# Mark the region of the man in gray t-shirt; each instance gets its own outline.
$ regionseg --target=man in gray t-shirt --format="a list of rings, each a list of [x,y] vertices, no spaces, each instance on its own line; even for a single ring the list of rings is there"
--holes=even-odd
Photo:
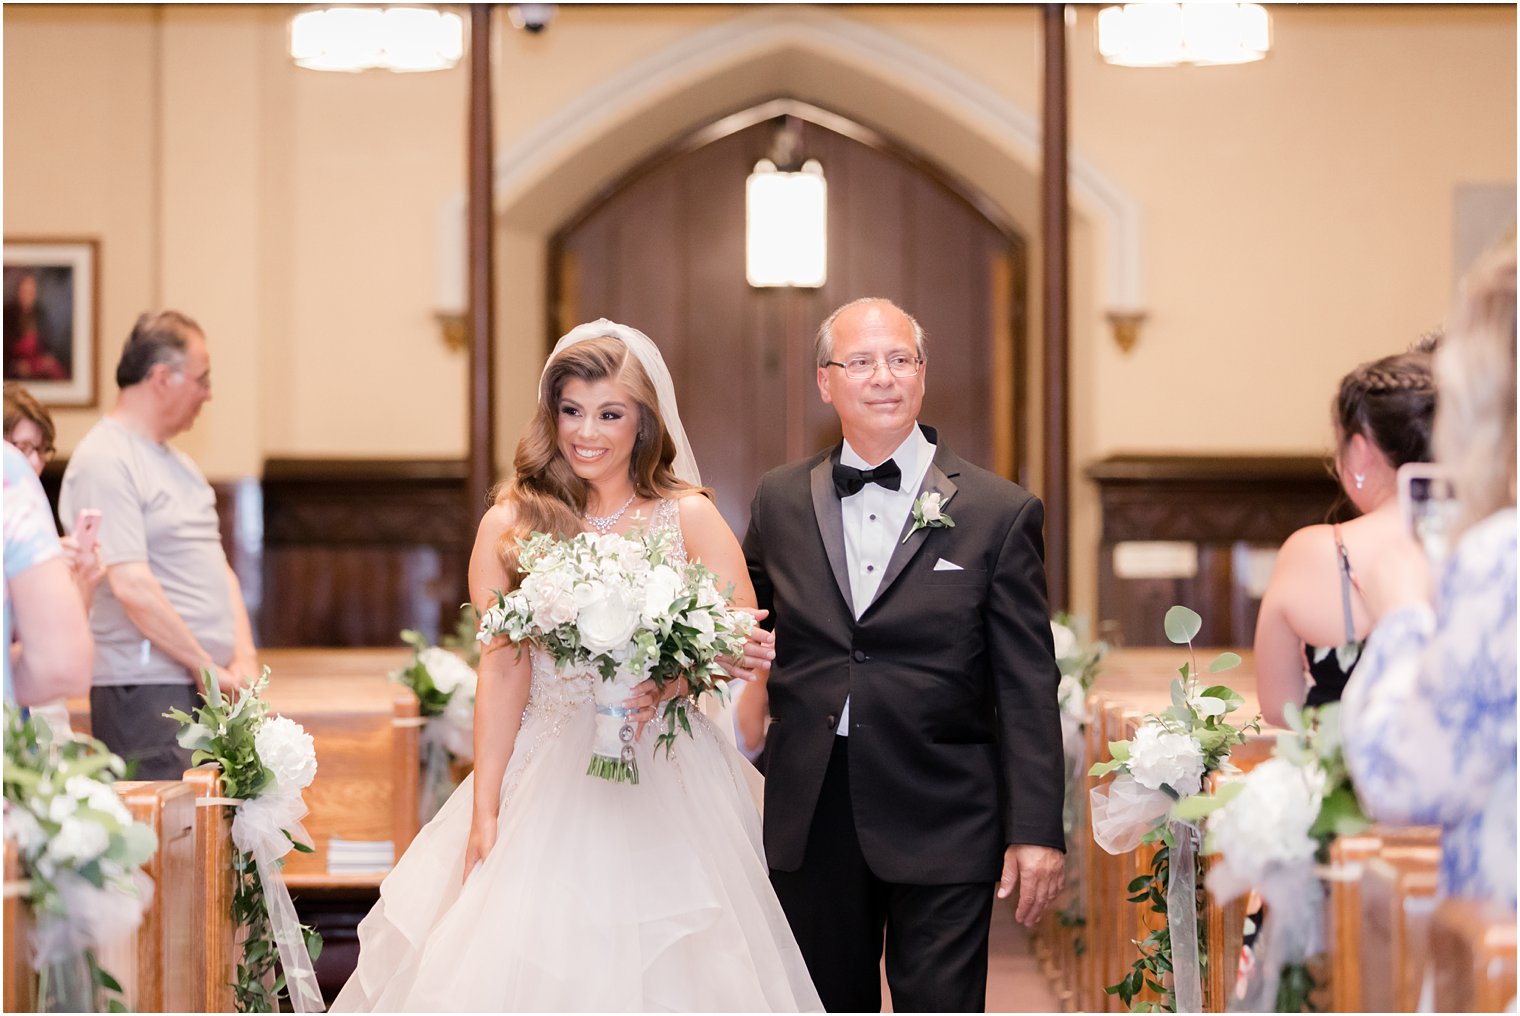
[[[84,508],[100,510],[99,554],[108,574],[95,598],[90,618],[95,645],[91,699],[92,733],[123,758],[138,759],[138,779],[179,779],[191,756],[175,742],[176,724],[160,715],[172,705],[189,711],[197,702],[202,667],[211,671],[224,691],[232,692],[258,672],[251,629],[239,585],[221,546],[214,492],[194,462],[165,442],[191,427],[202,405],[211,398],[209,352],[198,324],[175,310],[141,315],[125,345],[115,373],[120,392],[115,408],[89,431],[71,457],[62,484],[60,508],[67,525]]]

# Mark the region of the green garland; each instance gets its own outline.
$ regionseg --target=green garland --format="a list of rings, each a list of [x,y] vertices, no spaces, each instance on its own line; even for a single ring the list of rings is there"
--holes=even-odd
[[[243,799],[256,797],[273,783],[273,773],[259,760],[254,736],[268,709],[260,694],[268,683],[269,671],[267,667],[257,682],[243,689],[232,703],[223,696],[211,671],[202,670],[203,703],[192,716],[174,708],[163,715],[182,724],[177,738],[182,746],[193,747],[192,765],[213,761],[221,768],[222,794],[228,798]],[[231,914],[243,945],[232,986],[237,1013],[277,1012],[286,993],[285,974],[274,975],[279,959],[263,890],[253,856],[234,848],[232,866],[234,885]],[[309,958],[315,962],[321,952],[322,938],[312,927],[299,926]],[[311,847],[292,839],[294,849],[308,854]],[[224,820],[230,828],[234,810],[224,809]],[[274,863],[283,868],[283,858]]]
[[[1155,851],[1150,872],[1131,881],[1127,889],[1132,894],[1127,901],[1139,904],[1149,903],[1151,912],[1161,915],[1161,925],[1151,930],[1144,939],[1134,942],[1140,952],[1129,973],[1116,984],[1105,987],[1106,994],[1117,995],[1130,1012],[1175,1012],[1175,992],[1164,983],[1172,978],[1173,968],[1170,929],[1166,919],[1171,846],[1167,839]],[[1199,910],[1199,925],[1202,926],[1202,909],[1204,901],[1201,855],[1195,854],[1195,884],[1198,888],[1195,903]],[[1209,963],[1205,940],[1200,935],[1198,945],[1201,976],[1206,977]],[[1134,999],[1147,987],[1159,996],[1159,1001],[1135,1004]]]

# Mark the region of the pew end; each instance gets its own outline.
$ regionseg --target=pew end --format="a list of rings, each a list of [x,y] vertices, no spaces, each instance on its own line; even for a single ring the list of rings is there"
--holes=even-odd
[[[1516,915],[1505,906],[1489,901],[1446,899],[1437,906],[1430,925],[1430,953],[1435,975],[1435,1010],[1442,1012],[1500,1012],[1512,1007],[1516,996],[1517,962]]]

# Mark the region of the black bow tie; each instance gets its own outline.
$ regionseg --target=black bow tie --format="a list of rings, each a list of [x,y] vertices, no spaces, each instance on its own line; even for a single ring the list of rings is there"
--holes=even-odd
[[[833,468],[833,480],[836,491],[841,498],[856,494],[868,483],[875,483],[889,490],[900,490],[901,470],[894,460],[890,458],[873,469],[862,470],[837,462]]]

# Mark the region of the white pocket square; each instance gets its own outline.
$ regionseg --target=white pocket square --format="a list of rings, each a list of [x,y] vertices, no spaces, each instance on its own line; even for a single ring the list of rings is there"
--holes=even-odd
[[[935,571],[957,571],[964,570],[963,567],[941,557],[936,563],[933,569]]]

